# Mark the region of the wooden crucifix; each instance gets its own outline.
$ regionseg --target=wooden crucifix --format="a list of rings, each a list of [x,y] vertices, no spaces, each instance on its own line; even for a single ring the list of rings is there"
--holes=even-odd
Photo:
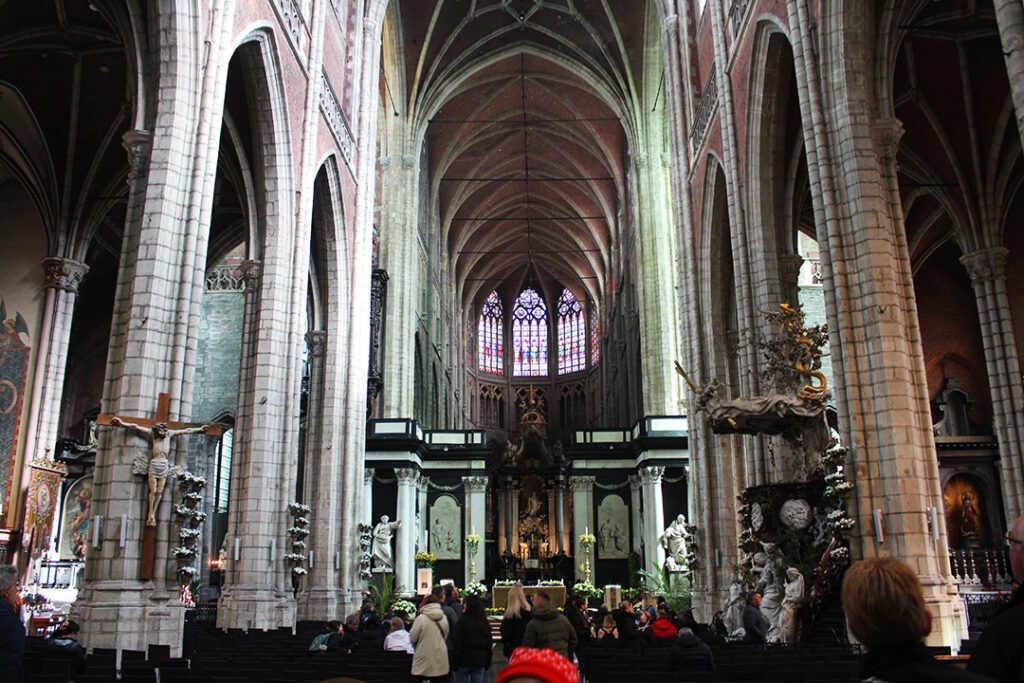
[[[148,437],[151,442],[151,453],[148,459],[143,456],[137,457],[132,466],[133,474],[146,475],[148,484],[148,514],[143,539],[140,579],[151,580],[155,547],[156,513],[168,475],[173,475],[168,458],[170,439],[176,436],[193,433],[202,433],[215,437],[223,433],[220,425],[206,425],[169,421],[169,393],[160,393],[158,399],[157,418],[129,418],[131,422],[119,416],[100,413],[96,424],[129,428]]]

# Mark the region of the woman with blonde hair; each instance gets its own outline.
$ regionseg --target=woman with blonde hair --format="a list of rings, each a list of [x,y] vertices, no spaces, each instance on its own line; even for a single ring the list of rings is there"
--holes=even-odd
[[[516,585],[511,588],[507,597],[506,608],[500,628],[504,657],[510,657],[513,651],[522,645],[526,625],[531,617],[531,607],[521,586]]]

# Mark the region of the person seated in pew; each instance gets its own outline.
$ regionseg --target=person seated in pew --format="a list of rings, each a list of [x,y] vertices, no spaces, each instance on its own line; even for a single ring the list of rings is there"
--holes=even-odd
[[[602,625],[595,631],[594,643],[604,648],[611,647],[618,647],[619,632],[617,626],[616,621],[611,614],[605,614]]]
[[[383,650],[386,633],[378,615],[374,611],[363,616],[356,633],[356,641],[352,649],[353,652],[365,653],[370,652],[379,652]]]
[[[331,636],[338,633],[341,625],[340,621],[333,620],[325,623],[325,631],[314,637],[309,646],[309,651],[323,651],[327,650],[329,640]]]
[[[638,632],[636,624],[636,617],[634,610],[633,603],[628,600],[622,600],[618,608],[611,613],[616,622],[617,629],[619,634],[618,639],[621,647],[628,648],[634,647],[638,638]]]
[[[860,663],[862,678],[890,683],[915,683],[922,680],[937,683],[973,683],[992,682],[990,678],[961,670],[951,664],[936,660],[923,642],[932,628],[932,615],[926,608],[921,584],[914,570],[904,562],[892,557],[862,559],[848,569],[842,583],[841,598],[850,634],[869,650]]]
[[[709,646],[697,637],[691,628],[685,627],[679,631],[678,636],[672,644],[669,651],[670,660],[674,669],[679,672],[692,671],[715,671],[715,664],[713,654]]]
[[[82,645],[78,642],[75,636],[80,629],[79,624],[72,620],[66,620],[57,626],[53,634],[47,638],[47,649],[51,652],[63,652],[76,659],[77,668],[79,672],[83,671],[86,663],[86,652]]]
[[[385,651],[403,651],[413,655],[414,651],[404,620],[400,617],[395,616],[390,621],[391,632],[385,637],[384,646]]]
[[[668,647],[674,643],[678,635],[677,630],[668,617],[667,613],[662,612],[654,622],[647,628],[641,631],[641,640],[645,647],[652,646],[656,647],[661,646]]]
[[[538,649],[520,648],[515,651],[510,659],[507,667],[499,674],[496,683],[579,683],[579,674],[575,665],[570,661],[553,650],[549,649]]]
[[[351,652],[357,641],[357,635],[359,623],[359,614],[351,614],[346,618],[344,623],[339,625],[336,633],[331,636],[328,640],[327,649],[332,650],[338,650],[346,654]]]

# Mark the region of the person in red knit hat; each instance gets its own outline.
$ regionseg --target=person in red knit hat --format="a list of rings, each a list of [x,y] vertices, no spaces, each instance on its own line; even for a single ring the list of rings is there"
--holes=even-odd
[[[674,642],[678,635],[677,631],[674,625],[669,621],[667,613],[661,612],[658,619],[653,622],[651,626],[641,632],[641,640],[648,646],[663,646],[668,647]]]
[[[522,647],[515,650],[510,659],[508,666],[501,672],[496,683],[579,683],[579,677],[577,667],[563,656],[551,649],[533,649]]]

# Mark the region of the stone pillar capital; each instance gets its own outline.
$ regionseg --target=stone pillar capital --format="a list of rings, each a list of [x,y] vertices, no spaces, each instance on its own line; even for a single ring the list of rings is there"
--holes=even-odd
[[[631,489],[635,489],[639,488],[640,484],[640,480],[638,476],[632,474],[627,476],[627,480]]]
[[[257,292],[261,281],[262,265],[260,261],[250,259],[245,261],[241,264],[241,268],[247,294]]]
[[[125,132],[122,136],[122,145],[128,155],[129,172],[125,180],[129,184],[145,175],[148,170],[148,163],[150,155],[152,142],[152,132],[138,129],[133,129]]]
[[[882,158],[887,161],[895,161],[896,155],[898,151],[900,140],[905,132],[905,128],[900,120],[896,118],[886,118],[875,121],[874,130],[881,154]]]
[[[58,257],[48,257],[41,260],[41,265],[44,272],[44,287],[61,290],[77,295],[80,282],[90,268],[85,264],[71,259]]]
[[[327,339],[327,332],[322,330],[313,330],[306,333],[305,338],[311,356],[320,357],[324,356]]]
[[[480,492],[485,491],[488,483],[488,478],[483,476],[464,476],[462,479],[463,486],[467,492]]]
[[[643,466],[638,471],[638,477],[642,484],[646,485],[657,484],[661,482],[665,468],[660,466]]]
[[[1001,247],[994,247],[977,250],[961,256],[959,260],[967,270],[972,284],[976,284],[1005,277],[1006,269],[1006,258],[1008,254],[1008,249]]]
[[[798,254],[780,254],[778,258],[781,279],[788,283],[797,284],[800,269],[804,262],[804,258]]]
[[[573,476],[569,478],[570,484],[574,491],[581,492],[592,492],[597,477],[591,476]]]
[[[415,468],[395,468],[395,475],[399,486],[413,486],[417,485],[420,474]]]
[[[365,468],[364,470],[363,477],[364,485],[368,485],[372,484],[375,473],[375,468]]]

